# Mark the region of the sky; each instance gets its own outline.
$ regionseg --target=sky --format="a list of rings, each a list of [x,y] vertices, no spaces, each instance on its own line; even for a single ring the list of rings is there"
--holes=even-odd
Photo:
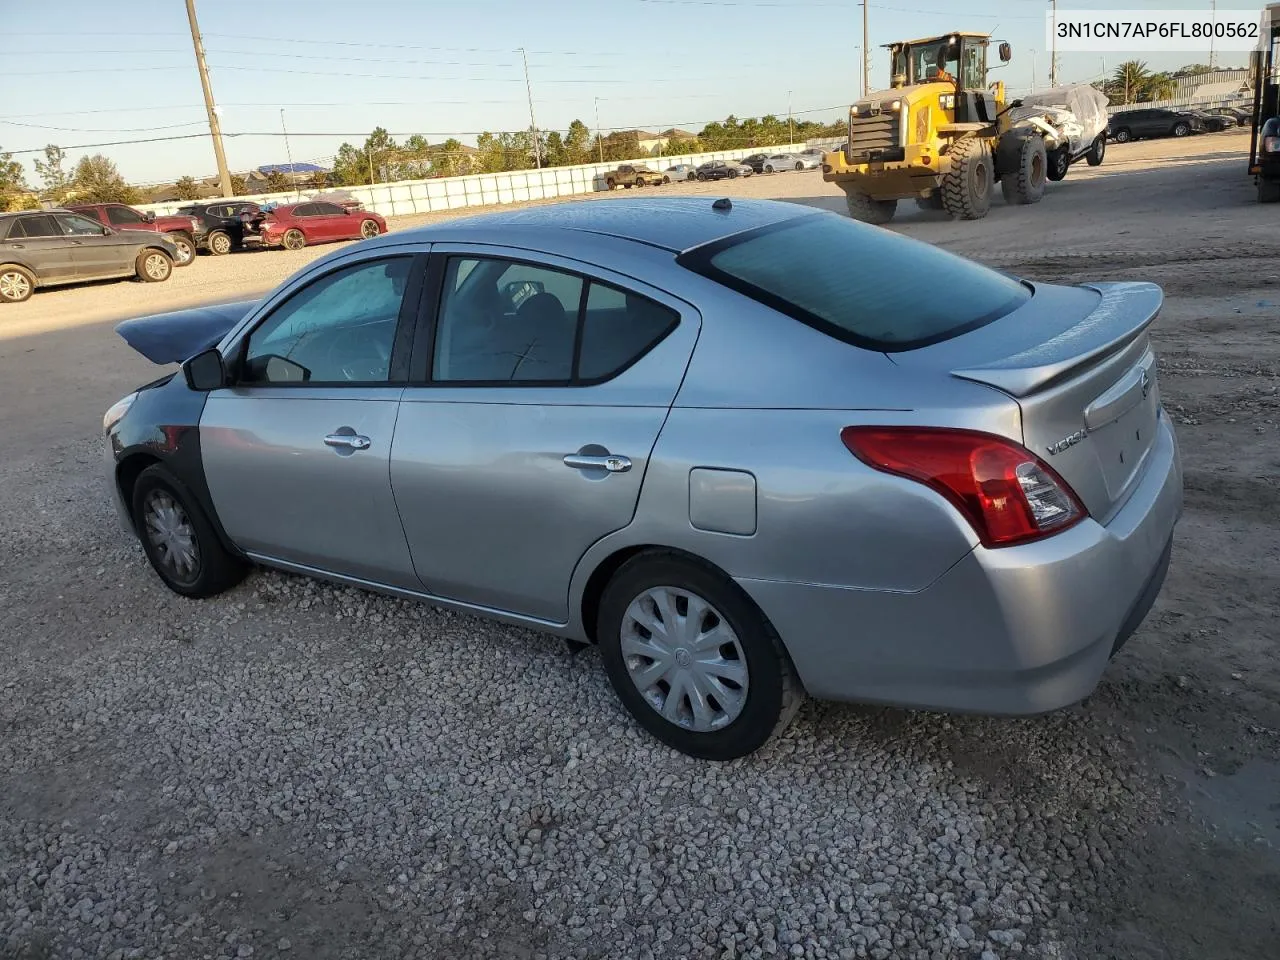
[[[862,6],[853,0],[405,0],[197,0],[197,14],[232,172],[293,159],[326,165],[344,139],[359,144],[375,126],[384,126],[400,141],[417,132],[435,143],[452,136],[471,144],[480,131],[528,129],[530,108],[521,52],[525,51],[538,129],[565,129],[574,118],[601,129],[699,129],[710,120],[771,114],[828,121],[842,117],[861,89]],[[23,162],[34,185],[31,149],[147,139],[155,142],[67,149],[70,165],[85,154],[104,152],[130,182],[141,184],[217,173],[183,0],[0,0],[7,42],[0,56],[0,148]],[[955,30],[988,31],[1014,48],[1011,64],[990,74],[1018,92],[1048,83],[1044,0],[871,0],[868,10],[872,88],[888,85],[888,54],[880,44]],[[1155,71],[1209,59],[1205,54],[1059,53],[1059,82],[1090,82],[1123,60],[1141,58]],[[1209,0],[1059,0],[1062,9],[1209,9]],[[1244,66],[1245,54],[1222,54],[1218,66]],[[1220,0],[1218,7],[1257,11],[1261,5]]]

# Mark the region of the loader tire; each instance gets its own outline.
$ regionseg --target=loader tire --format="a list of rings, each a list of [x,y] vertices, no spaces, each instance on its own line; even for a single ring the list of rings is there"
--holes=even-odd
[[[1033,135],[1002,138],[998,150],[998,166],[1000,170],[1000,183],[1005,202],[1011,204],[1032,204],[1040,201],[1043,197],[1047,181],[1048,159],[1043,137]]]
[[[935,191],[927,197],[917,197],[915,200],[917,207],[922,210],[933,211],[941,211],[945,209],[943,203],[940,193]]]
[[[851,218],[863,222],[876,225],[882,225],[891,221],[896,211],[897,199],[885,200],[875,200],[864,194],[849,191],[846,195],[847,207]]]
[[[1280,181],[1261,179],[1257,180],[1257,200],[1261,203],[1269,203],[1280,202]]]
[[[946,212],[954,218],[970,220],[984,218],[989,211],[994,183],[993,159],[985,141],[974,137],[965,137],[954,142],[950,150],[950,168],[942,180],[941,193]]]

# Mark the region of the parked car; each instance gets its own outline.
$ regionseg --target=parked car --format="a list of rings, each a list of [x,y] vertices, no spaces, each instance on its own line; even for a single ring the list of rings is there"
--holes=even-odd
[[[98,203],[94,204],[70,204],[65,208],[120,230],[133,230],[164,233],[173,243],[177,251],[175,266],[186,266],[194,262],[198,242],[203,240],[205,231],[204,223],[198,218],[191,216],[157,215],[153,213],[140,211],[123,203]]]
[[[1112,115],[1108,124],[1108,137],[1123,144],[1132,140],[1169,136],[1180,137],[1205,130],[1203,121],[1194,114],[1186,111],[1176,111],[1160,108],[1124,111]]]
[[[607,188],[611,190],[619,186],[627,188],[651,185],[660,185],[671,181],[665,174],[654,170],[643,164],[623,164],[605,174],[605,183]]]
[[[298,204],[277,206],[265,212],[255,225],[262,247],[281,247],[292,250],[315,244],[344,240],[369,239],[386,231],[386,220],[376,213],[362,209],[346,210],[334,203],[308,201]]]
[[[1211,108],[1200,112],[1212,115],[1226,117],[1236,126],[1249,126],[1252,121],[1252,111],[1236,107],[1228,106]]]
[[[305,198],[312,201],[334,203],[340,206],[345,210],[364,210],[364,203],[346,190],[330,190]]]
[[[763,173],[765,162],[769,155],[766,153],[757,153],[742,158],[739,162],[747,166],[751,167],[754,173]]]
[[[190,204],[179,208],[178,214],[199,220],[204,228],[203,239],[197,239],[197,249],[221,256],[253,244],[258,239],[252,230],[246,230],[246,221],[252,221],[261,211],[260,205],[250,201],[229,201],[223,200]]]
[[[119,230],[65,209],[13,213],[0,213],[0,302],[13,303],[25,301],[36,288],[118,277],[135,277],[146,282],[161,282],[169,279],[179,250],[168,236],[154,231]]]
[[[696,179],[696,167],[691,164],[681,163],[667,168],[663,173],[673,181],[684,181]]]
[[[764,173],[773,173],[791,170],[798,171],[815,168],[820,165],[811,155],[788,154],[773,154],[766,158],[763,168]]]
[[[750,166],[732,161],[708,161],[698,166],[694,177],[700,181],[751,176],[754,172]]]
[[[1218,114],[1212,114],[1205,111],[1194,110],[1189,112],[1202,122],[1202,132],[1220,132],[1229,128],[1233,128],[1237,125],[1235,118]]]
[[[1083,699],[1153,604],[1165,575],[1183,494],[1176,437],[1161,404],[1149,330],[1163,303],[1154,283],[1031,284],[924,243],[826,211],[785,202],[691,198],[574,203],[469,217],[375,239],[316,260],[259,301],[200,308],[120,323],[119,335],[155,363],[182,362],[181,370],[122,398],[103,417],[115,507],[165,585],[185,597],[210,597],[236,584],[254,562],[556,633],[576,645],[596,643],[616,692],[641,726],[672,747],[698,757],[725,759],[746,755],[787,725],[804,696],[1000,714],[1040,714]]]
[[[1256,158],[1255,180],[1257,191],[1258,202],[1280,202],[1280,117],[1271,117],[1261,125],[1258,136],[1258,146]]]

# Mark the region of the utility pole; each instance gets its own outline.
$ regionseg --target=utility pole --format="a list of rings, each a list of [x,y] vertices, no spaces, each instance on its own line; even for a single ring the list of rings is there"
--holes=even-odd
[[[1051,40],[1052,45],[1051,49],[1050,76],[1049,84],[1050,88],[1056,88],[1058,80],[1058,60],[1056,50],[1056,6],[1057,0],[1050,0],[1052,9]]]
[[[1215,67],[1215,54],[1213,38],[1213,34],[1211,30],[1210,35],[1209,58],[1208,65],[1212,71]],[[1216,21],[1216,0],[1212,0],[1211,4],[1211,8],[1213,15],[1213,20]]]
[[[286,149],[286,153],[288,161],[290,181],[295,185],[295,191],[299,197],[301,192],[296,190],[296,171],[292,160],[290,144],[285,123],[285,111],[282,107],[280,112],[282,128]]]
[[[538,130],[534,113],[533,101],[526,54],[524,48],[519,48],[522,58],[527,90],[535,154],[536,167],[541,168],[541,153]]]
[[[601,133],[598,105],[600,99],[594,98],[597,140],[599,155],[599,162],[604,163],[603,150],[603,143]]]
[[[794,146],[795,142],[794,137],[794,129],[792,109],[792,91],[788,90],[788,112],[789,134],[789,145]]]
[[[869,0],[863,0],[863,33],[862,56],[862,79],[863,97],[869,90],[869,59],[870,55],[868,15]]]
[[[218,170],[222,197],[233,197],[232,183],[225,156],[219,122],[210,83],[202,40],[199,31],[195,11],[194,0],[186,0],[186,6],[198,70],[204,97]]]

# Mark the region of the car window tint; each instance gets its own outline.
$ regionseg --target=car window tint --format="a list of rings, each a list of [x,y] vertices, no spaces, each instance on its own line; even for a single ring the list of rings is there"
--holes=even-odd
[[[109,222],[115,225],[133,225],[146,222],[140,214],[129,208],[125,207],[108,207],[106,211]]]
[[[450,258],[446,269],[444,290],[438,316],[432,375],[435,380],[457,382],[570,381],[577,321],[584,281],[581,277],[545,267],[494,259],[469,262],[469,258]]]
[[[313,204],[302,204],[295,207],[292,215],[295,217],[308,217],[314,215],[315,205]]]
[[[408,256],[360,263],[321,277],[303,288],[275,310],[249,337],[241,383],[257,384],[310,382],[339,383],[374,383],[387,381],[401,304],[412,263]]]
[[[31,216],[19,218],[9,234],[10,238],[22,237],[27,238],[56,237],[63,235],[52,216]]]
[[[103,232],[103,225],[97,221],[75,214],[57,214],[56,219],[64,234],[73,236],[96,235],[101,236]]]
[[[333,203],[316,203],[312,205],[314,210],[318,215],[342,215],[344,212],[343,208]]]
[[[934,246],[836,215],[818,214],[792,220],[710,249],[709,255],[696,252],[680,261],[751,297],[836,336],[877,349],[904,349],[944,340],[1008,314],[1031,297],[1028,288],[1017,280]]]
[[[646,298],[602,283],[592,282],[589,289],[583,326],[579,361],[578,378],[582,380],[604,379],[636,361],[672,330],[679,321],[677,313]]]

